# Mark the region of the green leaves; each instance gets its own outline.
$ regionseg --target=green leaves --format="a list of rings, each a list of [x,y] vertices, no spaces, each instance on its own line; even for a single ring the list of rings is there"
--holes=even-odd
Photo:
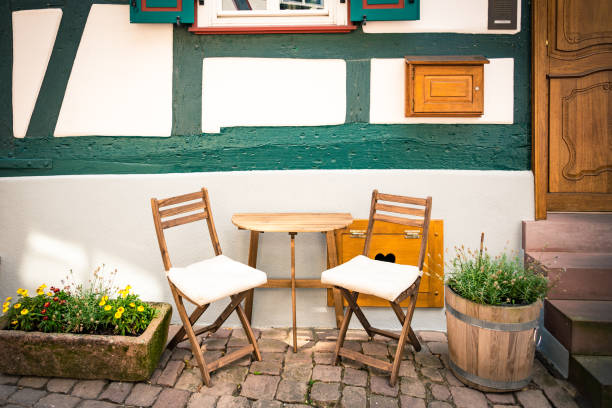
[[[475,303],[491,305],[519,305],[530,304],[545,297],[548,290],[548,279],[531,268],[525,269],[521,260],[518,256],[509,256],[505,253],[499,256],[492,257],[486,251],[481,254],[477,251],[461,248],[456,248],[457,253],[455,258],[451,261],[450,267],[451,271],[447,280],[449,287],[459,295]]]

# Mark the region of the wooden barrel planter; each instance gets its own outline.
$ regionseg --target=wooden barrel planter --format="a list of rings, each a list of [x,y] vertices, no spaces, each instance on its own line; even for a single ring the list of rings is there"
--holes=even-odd
[[[445,293],[447,329],[450,367],[457,378],[470,387],[489,392],[507,392],[521,389],[531,381],[533,360],[535,351],[535,334],[542,305],[541,300],[526,306],[494,306],[478,304],[461,297],[446,285]]]

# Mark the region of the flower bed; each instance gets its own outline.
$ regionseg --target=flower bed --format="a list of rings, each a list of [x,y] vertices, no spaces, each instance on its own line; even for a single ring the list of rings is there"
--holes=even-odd
[[[94,379],[99,378],[128,381],[137,381],[149,378],[156,366],[165,346],[172,309],[169,304],[142,302],[137,295],[132,293],[129,284],[121,290],[114,286],[115,270],[108,277],[102,268],[97,268],[87,285],[69,283],[59,288],[42,284],[36,290],[36,295],[31,297],[28,289],[17,289],[18,298],[8,297],[3,304],[3,315],[0,321],[0,373]]]

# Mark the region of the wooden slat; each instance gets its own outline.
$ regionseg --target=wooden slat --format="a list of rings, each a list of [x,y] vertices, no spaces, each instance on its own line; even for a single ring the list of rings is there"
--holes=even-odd
[[[375,204],[375,209],[379,211],[391,212],[404,214],[422,217],[426,216],[425,215],[425,210],[417,208],[405,207],[398,206],[379,203]]]
[[[181,206],[175,207],[160,211],[160,215],[162,218],[171,216],[183,213],[190,212],[205,208],[204,203],[200,201],[201,202],[197,202]]]
[[[379,193],[378,192],[377,197],[378,200],[396,202],[406,204],[418,205],[425,206],[426,204],[426,199],[409,197],[395,195]]]
[[[198,213],[187,216],[181,217],[165,221],[161,223],[162,229],[165,229],[181,225],[200,220],[206,219],[206,213]]]
[[[251,344],[248,345],[241,348],[236,351],[226,355],[216,360],[211,363],[207,364],[207,367],[210,372],[222,367],[247,355],[254,351],[254,346]]]
[[[374,367],[386,371],[391,371],[392,366],[389,362],[382,361],[370,356],[342,347],[339,351],[339,355]]]
[[[158,201],[159,207],[163,207],[184,202],[203,198],[203,193],[200,191],[191,193],[159,200]]]
[[[423,220],[408,219],[399,217],[382,214],[374,214],[373,218],[376,220],[405,225],[417,227],[423,227]]]
[[[375,333],[386,337],[398,340],[400,337],[400,335],[395,333],[394,333],[384,330],[372,327],[370,330]]]

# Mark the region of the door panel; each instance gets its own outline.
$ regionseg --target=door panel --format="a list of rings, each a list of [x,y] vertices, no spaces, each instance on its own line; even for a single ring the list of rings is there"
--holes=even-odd
[[[554,20],[556,24],[556,49],[560,51],[578,51],[592,46],[612,43],[612,30],[610,26],[610,21],[612,21],[612,2],[608,0],[594,0],[590,1],[578,0],[556,0],[556,9],[551,8],[556,15]]]
[[[612,211],[612,0],[534,0],[533,5],[533,159],[536,205],[536,219],[546,218],[546,211]]]
[[[549,193],[612,193],[612,71],[606,71],[576,78],[550,78],[549,177]]]

